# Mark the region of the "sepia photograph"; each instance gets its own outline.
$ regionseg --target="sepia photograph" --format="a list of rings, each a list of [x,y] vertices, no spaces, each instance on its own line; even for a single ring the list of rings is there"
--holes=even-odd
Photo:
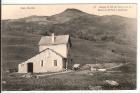
[[[28,5],[24,4],[22,5],[6,4],[1,6],[2,10],[1,15],[1,55],[2,91],[45,91],[68,90],[137,90],[137,4],[132,3],[123,4],[119,4],[105,3],[103,4],[44,4]]]

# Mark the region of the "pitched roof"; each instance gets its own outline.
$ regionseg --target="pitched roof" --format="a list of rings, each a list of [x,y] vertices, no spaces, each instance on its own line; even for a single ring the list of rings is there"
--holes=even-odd
[[[54,36],[54,44],[52,41],[52,36],[45,36],[41,37],[40,42],[39,40],[39,45],[49,45],[62,44],[67,44],[69,39],[69,35],[60,35],[58,36]]]
[[[44,51],[39,52],[39,54],[47,50],[50,50],[56,54],[63,58],[66,58],[64,57],[59,53],[53,50],[54,49],[47,48],[43,50]]]
[[[53,52],[63,58],[65,58],[65,57],[61,55],[61,54],[57,52],[52,49],[48,48],[47,48],[43,50],[37,54],[32,57],[28,59],[29,60],[36,56],[41,54],[42,53],[47,50],[49,50]],[[25,63],[27,60],[21,63],[19,64]],[[27,61],[27,63],[28,63],[28,62]]]

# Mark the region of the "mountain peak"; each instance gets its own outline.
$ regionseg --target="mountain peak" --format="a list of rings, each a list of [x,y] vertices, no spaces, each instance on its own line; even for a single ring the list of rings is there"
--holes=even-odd
[[[79,10],[74,8],[69,8],[64,11],[65,12],[79,12],[77,13],[81,12],[83,12]]]

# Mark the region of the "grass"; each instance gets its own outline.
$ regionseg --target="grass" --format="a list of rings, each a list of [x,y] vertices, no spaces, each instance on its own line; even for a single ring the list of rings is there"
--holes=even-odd
[[[87,74],[81,73],[83,74],[79,74],[78,72],[64,74],[60,75],[56,75],[44,77],[38,78],[40,79],[32,78],[24,78],[18,77],[18,74],[16,77],[12,76],[9,76],[9,73],[6,73],[7,69],[12,68],[17,68],[19,63],[22,62],[36,54],[38,52],[38,48],[37,44],[40,37],[36,35],[36,40],[35,38],[31,38],[27,36],[24,36],[18,40],[17,37],[11,37],[11,39],[6,39],[7,37],[2,37],[6,40],[2,41],[5,42],[2,46],[2,58],[3,72],[2,77],[3,81],[6,81],[7,83],[2,85],[2,89],[5,90],[24,90],[54,90],[89,90],[89,86],[102,86],[102,89],[109,90],[116,89],[135,89],[136,87],[136,71],[134,70],[136,66],[135,60],[136,60],[135,48],[124,46],[126,45],[118,45],[112,42],[96,42],[85,40],[74,38],[72,38],[72,44],[71,55],[73,59],[73,63],[79,63],[83,65],[86,64],[91,64],[96,63],[96,59],[98,63],[111,62],[121,62],[121,63],[125,62],[124,60],[124,56],[120,55],[124,53],[127,57],[127,60],[133,63],[133,65],[126,66],[126,67],[122,69],[123,68],[116,69],[118,70],[122,70],[125,72],[119,73],[112,73],[108,75],[109,74],[101,73],[96,73],[91,76]],[[116,80],[121,85],[116,87],[108,85],[103,81],[107,79],[111,80],[109,79]],[[128,69],[128,67],[131,73],[127,72],[128,71],[124,69]],[[116,52],[112,52],[112,49],[116,50],[114,51]],[[17,46],[15,43],[18,41],[18,42]]]
[[[72,44],[71,52],[71,56],[73,60],[73,63],[88,64],[96,63],[96,60],[98,63],[111,62],[121,62],[121,63],[125,62],[125,59],[130,62],[136,62],[136,48],[126,45],[117,44],[113,42],[101,42],[103,41],[98,42],[86,40],[75,38],[71,38]],[[10,64],[14,63],[15,65],[16,66],[11,66],[11,68],[13,68],[17,67],[18,64],[30,58],[36,54],[38,53],[38,43],[40,39],[41,36],[39,35],[29,34],[25,33],[22,35],[20,34],[23,34],[18,32],[11,33],[9,30],[9,33],[3,33],[2,38],[2,64],[4,64],[4,66],[4,68],[10,68],[7,64],[11,65]],[[8,66],[8,67],[5,67],[6,66]]]
[[[49,76],[41,77],[39,79],[35,78],[26,78],[18,77],[22,75],[9,76],[8,73],[7,75],[5,75],[8,76],[2,79],[8,82],[5,84],[3,84],[3,90],[27,90],[47,90],[89,90],[89,86],[94,86],[92,87],[98,86],[102,86],[102,89],[106,90],[110,90],[115,89],[115,90],[128,89],[135,89],[136,87],[135,82],[136,82],[134,78],[135,78],[135,74],[126,73],[126,74],[121,72],[119,73],[115,73],[107,74],[103,72],[98,72],[93,74],[92,76],[87,73],[84,73],[76,74],[80,72],[81,71],[76,71],[78,72],[74,72],[62,74]],[[105,80],[114,80],[118,82],[119,84],[119,86],[112,86],[106,83]]]
[[[133,63],[124,67],[116,69],[123,71],[120,73],[94,73],[93,76],[88,75],[88,73],[83,73],[79,74],[79,72],[68,73],[60,75],[56,75],[44,77],[38,79],[34,78],[24,78],[18,77],[21,75],[13,76],[9,75],[9,73],[5,72],[10,68],[17,68],[19,63],[20,63],[37,54],[38,50],[38,42],[41,36],[39,35],[28,34],[26,33],[23,34],[17,31],[16,33],[12,33],[10,32],[6,34],[2,35],[2,72],[3,72],[2,76],[2,80],[7,82],[6,83],[2,85],[3,90],[33,90],[88,90],[90,85],[91,86],[102,86],[102,89],[135,89],[136,87],[136,69],[135,71],[136,65],[136,48],[130,46],[118,44],[113,42],[98,42],[86,40],[75,38],[71,38],[72,41],[71,56],[73,60],[73,63],[80,63],[81,65],[88,64],[93,64],[97,62],[102,64],[107,62],[108,63],[123,63],[127,60],[127,61]],[[111,80],[109,79],[116,80],[121,85],[116,87],[108,85],[103,81],[107,79]]]

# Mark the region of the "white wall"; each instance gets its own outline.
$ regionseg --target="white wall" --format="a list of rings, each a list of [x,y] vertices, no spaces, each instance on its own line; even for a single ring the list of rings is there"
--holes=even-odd
[[[18,72],[21,73],[27,73],[27,64],[21,63],[23,64],[19,64],[18,67]]]
[[[46,50],[39,54],[35,56],[30,59],[29,59],[26,61],[24,63],[19,64],[19,68],[18,72],[21,73],[27,73],[27,63],[32,62],[33,62],[33,71],[34,73],[49,72],[63,71],[64,70],[63,67],[63,60],[61,56],[60,56],[48,49],[49,50]],[[54,60],[57,60],[57,66],[54,66]],[[43,66],[41,66],[41,62],[43,59]],[[23,66],[22,64],[23,64],[25,65]]]
[[[39,46],[39,51],[41,51],[47,48],[53,49],[53,50],[62,55],[62,56],[67,58],[67,53],[68,53],[67,49],[67,45],[65,44],[61,44],[57,45],[52,45],[42,46],[44,45]]]

